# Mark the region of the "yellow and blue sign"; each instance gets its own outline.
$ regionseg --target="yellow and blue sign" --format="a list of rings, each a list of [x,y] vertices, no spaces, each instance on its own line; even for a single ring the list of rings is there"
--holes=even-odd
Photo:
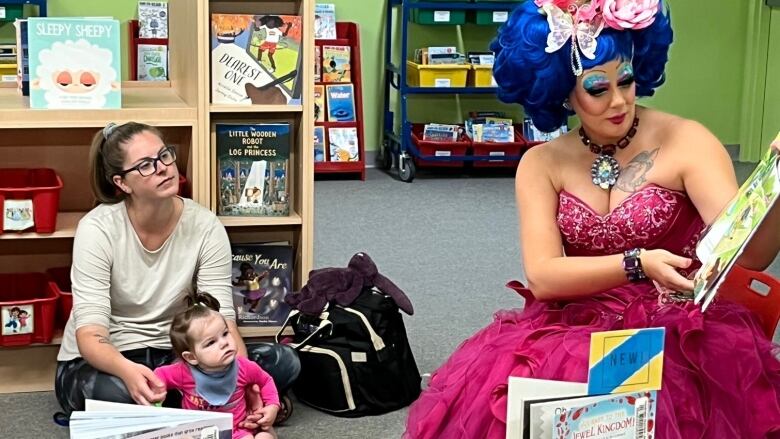
[[[591,333],[591,340],[589,362],[588,393],[592,395],[650,390],[660,390],[662,381],[664,337],[665,328],[645,328]]]

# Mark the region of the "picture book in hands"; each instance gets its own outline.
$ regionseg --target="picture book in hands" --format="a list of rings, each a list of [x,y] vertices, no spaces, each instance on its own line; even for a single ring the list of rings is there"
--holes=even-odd
[[[73,411],[70,420],[70,438],[75,439],[165,439],[169,438],[184,439],[232,439],[233,414],[210,411],[178,409],[99,401],[87,399],[84,411]]]
[[[774,150],[770,148],[734,197],[722,212],[703,233],[696,247],[696,254],[702,265],[694,276],[694,302],[702,305],[702,310],[706,310],[716,295],[718,290],[739,257],[780,196],[780,155]],[[776,140],[780,140],[779,133]]]

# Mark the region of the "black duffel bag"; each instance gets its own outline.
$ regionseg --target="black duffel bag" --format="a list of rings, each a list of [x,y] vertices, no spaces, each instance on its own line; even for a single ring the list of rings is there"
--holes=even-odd
[[[293,310],[277,336],[277,342],[287,325],[293,328],[294,338],[290,346],[298,351],[301,364],[301,371],[293,387],[293,392],[300,401],[317,409],[337,416],[352,417],[383,414],[407,406],[419,396],[421,389],[421,377],[409,345],[401,313],[394,300],[376,288],[364,288],[353,302],[347,307],[330,302],[319,316],[308,315]]]

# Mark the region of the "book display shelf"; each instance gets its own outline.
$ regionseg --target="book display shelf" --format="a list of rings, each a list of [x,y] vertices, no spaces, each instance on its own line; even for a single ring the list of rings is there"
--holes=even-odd
[[[330,149],[328,145],[329,140],[325,142],[325,161],[315,162],[314,169],[316,174],[329,174],[333,173],[344,174],[348,173],[360,175],[361,180],[365,180],[365,155],[361,66],[359,28],[357,23],[347,22],[336,22],[336,39],[321,39],[315,40],[316,46],[348,46],[350,50],[350,75],[354,90],[354,106],[355,122],[343,122],[327,121],[327,114],[324,122],[314,122],[318,126],[323,126],[326,134],[329,128],[349,128],[353,127],[357,128],[358,151],[358,161],[330,161]],[[316,84],[325,87],[330,84],[338,84],[326,82],[316,82]]]
[[[210,104],[210,13],[265,13],[301,15],[304,29],[313,29],[314,0],[242,1],[198,0],[168,0],[169,26],[169,81],[145,82],[125,81],[122,85],[122,108],[102,110],[33,110],[29,108],[29,98],[20,96],[15,88],[0,88],[0,162],[3,168],[53,168],[63,181],[55,231],[49,234],[0,232],[0,273],[44,272],[48,269],[70,265],[73,239],[78,221],[94,206],[88,176],[88,154],[92,136],[109,122],[138,121],[158,127],[163,133],[167,142],[177,147],[178,167],[187,180],[185,191],[197,202],[216,212],[217,176],[212,138],[214,122],[223,121],[285,121],[291,124],[292,141],[289,165],[289,185],[290,215],[283,217],[220,217],[233,243],[287,241],[292,245],[294,256],[293,288],[297,290],[304,284],[313,262],[313,158],[311,152],[313,117],[313,71],[302,68],[302,105],[280,105],[220,106]],[[0,393],[9,393],[52,390],[61,333],[60,327],[50,343],[0,348],[0,376],[12,379],[0,379]],[[301,51],[304,65],[312,65],[314,40],[311,32],[304,32]],[[241,329],[244,337],[266,337],[274,335],[278,328],[262,328],[247,330]]]

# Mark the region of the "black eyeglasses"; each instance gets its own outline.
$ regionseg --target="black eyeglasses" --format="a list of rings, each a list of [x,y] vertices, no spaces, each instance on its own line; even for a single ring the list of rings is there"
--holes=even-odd
[[[144,177],[152,175],[157,172],[157,163],[158,161],[167,166],[169,166],[175,162],[176,158],[176,153],[173,146],[167,146],[163,149],[162,149],[156,158],[145,158],[138,164],[130,168],[117,173],[118,176],[123,176],[133,171],[138,171],[139,174]]]

